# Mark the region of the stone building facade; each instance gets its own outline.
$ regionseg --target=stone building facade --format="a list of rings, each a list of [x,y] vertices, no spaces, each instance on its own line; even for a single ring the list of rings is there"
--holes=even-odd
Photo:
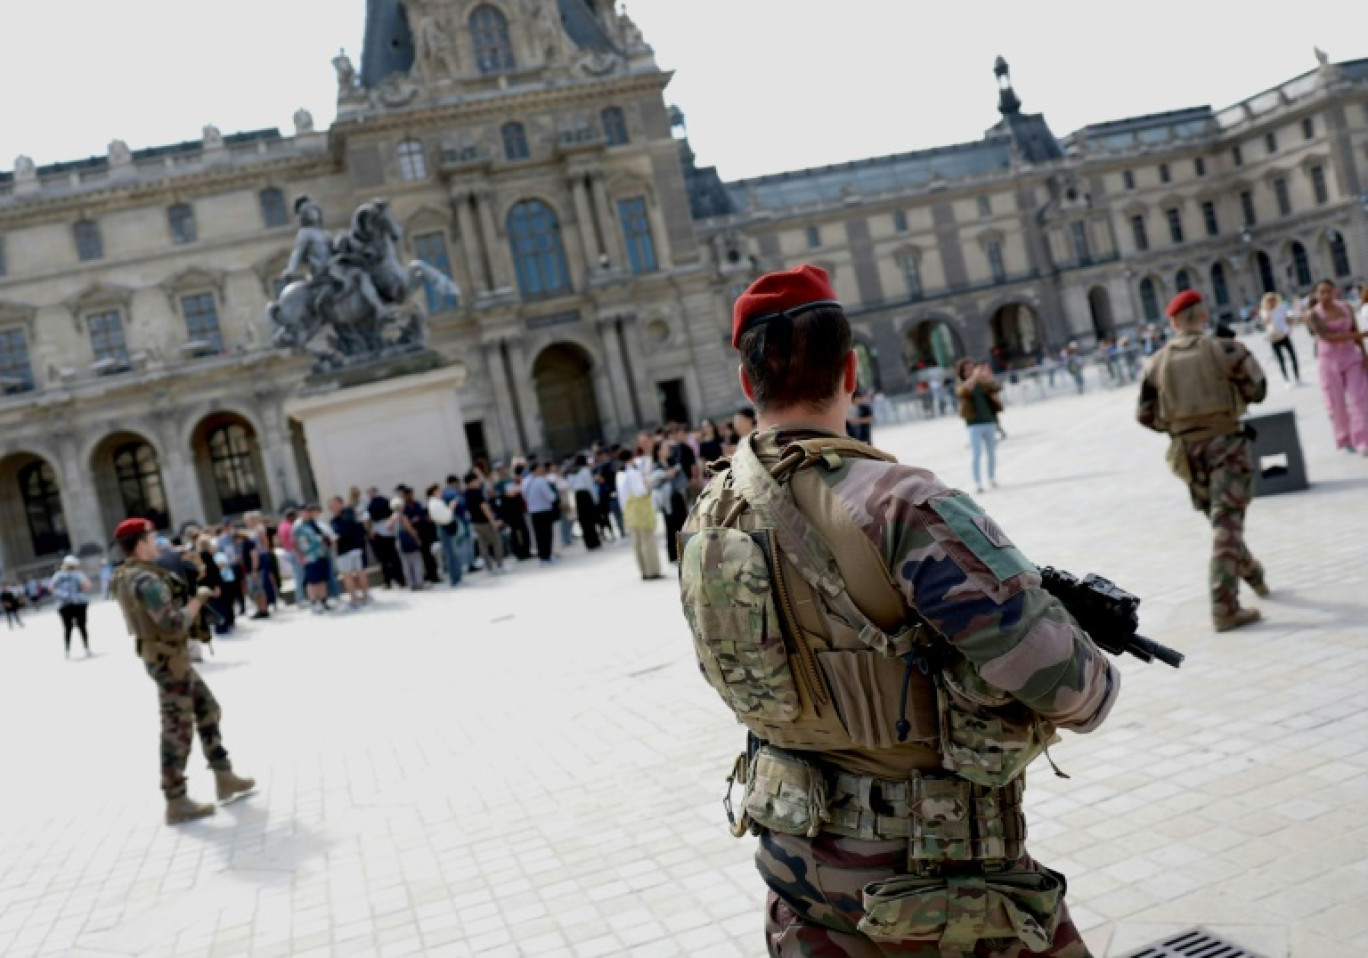
[[[98,552],[118,518],[141,513],[170,528],[341,490],[315,489],[304,434],[287,412],[309,378],[309,361],[273,348],[266,313],[294,242],[293,203],[306,194],[323,208],[329,229],[341,229],[358,203],[383,194],[403,226],[405,254],[446,271],[464,291],[458,299],[423,290],[434,350],[467,370],[458,398],[472,455],[496,458],[535,449],[563,453],[661,421],[726,412],[741,400],[727,343],[731,300],[759,271],[813,261],[828,267],[857,327],[866,379],[891,393],[911,389],[919,367],[992,351],[1005,363],[1027,363],[1047,349],[1132,329],[1185,283],[1232,311],[1267,286],[1298,292],[1323,273],[1347,280],[1368,258],[1362,179],[1368,171],[1368,62],[1329,64],[1227,110],[1196,109],[1095,125],[1058,140],[1040,115],[1023,113],[1004,64],[998,64],[1000,121],[976,142],[729,183],[697,162],[663,93],[670,79],[631,20],[597,0],[370,0],[361,66],[337,57],[338,117],[325,132],[300,110],[292,136],[272,130],[226,135],[209,125],[200,140],[137,151],[116,140],[104,156],[39,168],[22,156],[0,179],[0,569],[21,575],[70,550]]]

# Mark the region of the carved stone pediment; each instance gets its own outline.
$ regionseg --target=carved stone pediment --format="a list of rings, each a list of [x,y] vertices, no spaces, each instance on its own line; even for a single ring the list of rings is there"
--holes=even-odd
[[[173,298],[180,294],[212,290],[222,299],[227,271],[195,266],[182,271],[158,284],[168,297]]]
[[[87,311],[104,307],[114,307],[127,308],[132,298],[134,292],[132,288],[110,283],[93,283],[63,301],[63,305],[75,316]]]

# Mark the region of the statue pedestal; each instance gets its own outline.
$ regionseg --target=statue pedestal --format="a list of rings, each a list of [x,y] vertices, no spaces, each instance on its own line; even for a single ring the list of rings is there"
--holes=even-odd
[[[459,363],[434,370],[348,386],[338,383],[286,400],[285,412],[302,425],[319,497],[325,499],[335,494],[345,497],[349,488],[375,486],[388,498],[400,482],[412,486],[420,497],[428,483],[443,483],[448,474],[464,474],[472,464],[456,390],[464,385],[467,369]]]

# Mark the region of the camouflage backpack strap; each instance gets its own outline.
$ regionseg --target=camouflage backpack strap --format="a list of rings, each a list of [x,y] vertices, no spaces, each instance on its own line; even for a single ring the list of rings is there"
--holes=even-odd
[[[745,437],[732,459],[732,473],[735,490],[746,500],[747,505],[773,529],[781,550],[805,580],[827,600],[829,608],[855,630],[866,645],[890,657],[907,655],[924,642],[915,625],[907,626],[908,607],[892,585],[881,559],[873,551],[842,542],[839,562],[827,539],[794,499],[796,494],[780,483],[779,476],[790,480],[806,466],[824,461],[829,467],[839,467],[840,452],[866,458],[891,459],[865,445],[832,437],[791,444],[772,473],[755,455],[751,437]],[[868,592],[874,614],[867,614],[852,596],[847,583],[853,579],[875,584]],[[821,512],[834,514],[839,503],[829,502]],[[880,581],[888,586],[886,591],[877,587]],[[861,532],[857,540],[868,540]]]

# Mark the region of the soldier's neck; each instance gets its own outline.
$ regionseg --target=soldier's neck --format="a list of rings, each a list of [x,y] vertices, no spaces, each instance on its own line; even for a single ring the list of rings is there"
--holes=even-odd
[[[803,427],[820,429],[838,435],[844,435],[846,430],[846,414],[850,404],[850,398],[843,396],[826,406],[818,409],[806,406],[796,406],[781,408],[769,408],[759,411],[756,429],[763,431],[775,428],[790,429]]]

